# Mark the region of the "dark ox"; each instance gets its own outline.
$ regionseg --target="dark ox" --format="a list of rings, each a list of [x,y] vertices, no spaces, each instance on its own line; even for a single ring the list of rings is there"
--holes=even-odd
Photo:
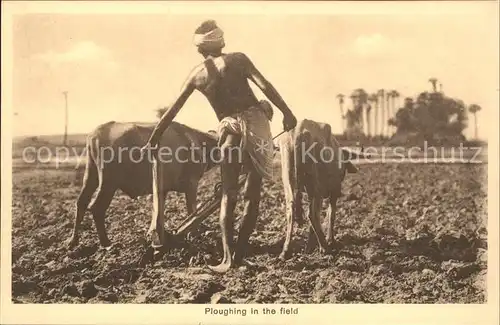
[[[87,160],[82,189],[77,201],[73,233],[67,244],[72,247],[78,244],[80,225],[87,209],[92,213],[101,246],[108,247],[111,243],[106,233],[105,224],[105,213],[111,202],[115,193],[119,189],[131,198],[153,194],[153,213],[150,230],[159,228],[163,230],[163,226],[157,223],[163,221],[165,197],[170,190],[185,194],[188,215],[195,211],[197,203],[197,190],[199,181],[203,174],[215,165],[213,158],[217,159],[213,149],[217,147],[217,140],[214,135],[202,132],[179,123],[173,122],[163,135],[159,145],[158,155],[159,159],[153,171],[153,160],[150,152],[141,152],[140,148],[146,143],[154,128],[154,124],[136,123],[121,123],[112,121],[97,127],[86,139]],[[92,195],[97,189],[97,194],[94,200],[90,203]]]
[[[319,244],[320,252],[327,252],[333,243],[334,233],[334,225],[337,199],[341,194],[341,188],[346,172],[356,173],[357,169],[349,160],[349,155],[360,156],[341,148],[331,133],[331,125],[306,119],[298,122],[295,128],[279,138],[278,142],[281,154],[282,178],[285,193],[287,226],[285,241],[280,258],[285,260],[289,255],[289,249],[293,228],[293,222],[302,220],[302,194],[307,192],[309,203],[309,210],[308,217],[310,222],[308,243],[306,250],[311,251],[318,242]],[[322,202],[325,198],[329,200],[329,207],[327,213],[327,231],[326,240],[321,227],[320,217]]]

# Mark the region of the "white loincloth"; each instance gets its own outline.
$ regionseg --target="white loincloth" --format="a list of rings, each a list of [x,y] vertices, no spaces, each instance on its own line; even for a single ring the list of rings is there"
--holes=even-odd
[[[224,139],[223,134],[227,132],[241,136],[240,148],[244,151],[248,153],[255,168],[259,173],[263,177],[271,180],[273,173],[273,166],[274,148],[270,126],[270,120],[272,117],[272,109],[267,101],[261,101],[260,107],[252,107],[244,111],[225,118],[221,120],[218,128],[218,132],[220,139]]]

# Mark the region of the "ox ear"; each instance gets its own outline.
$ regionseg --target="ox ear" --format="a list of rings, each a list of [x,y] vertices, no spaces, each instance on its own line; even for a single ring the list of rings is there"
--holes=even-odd
[[[356,173],[358,172],[358,168],[349,160],[351,160],[353,155],[356,157],[356,155],[345,149],[342,149],[342,161],[344,162],[345,166],[346,169],[348,173]]]
[[[349,161],[345,163],[346,165],[346,169],[348,173],[356,173],[360,170],[350,161]]]

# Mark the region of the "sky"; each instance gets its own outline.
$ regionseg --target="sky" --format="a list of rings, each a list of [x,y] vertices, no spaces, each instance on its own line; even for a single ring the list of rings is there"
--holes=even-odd
[[[64,91],[68,91],[68,133],[85,133],[108,121],[156,121],[155,108],[169,105],[175,98],[188,74],[202,59],[192,42],[193,32],[203,19],[215,19],[225,34],[226,52],[237,51],[245,52],[261,72],[277,89],[296,116],[330,123],[335,133],[341,131],[340,114],[336,94],[341,93],[348,95],[357,87],[373,92],[381,88],[398,90],[404,98],[432,88],[428,78],[437,77],[446,95],[463,99],[466,104],[478,103],[483,109],[478,115],[479,136],[484,139],[488,134],[488,113],[498,109],[498,23],[495,3],[478,3],[478,10],[458,14],[432,13],[414,14],[409,6],[407,12],[392,14],[334,14],[330,15],[298,14],[199,15],[175,14],[24,14],[13,18],[13,136],[27,135],[60,134],[64,132]],[[216,128],[217,120],[206,99],[196,91],[178,115],[177,121],[205,131]],[[273,135],[281,132],[282,114],[276,109],[272,127]],[[465,133],[468,138],[474,133],[471,122]],[[265,97],[254,87],[259,98]]]

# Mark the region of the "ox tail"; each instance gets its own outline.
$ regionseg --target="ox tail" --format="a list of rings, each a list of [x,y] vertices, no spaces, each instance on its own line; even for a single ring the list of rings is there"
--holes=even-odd
[[[93,153],[95,149],[92,143],[91,135],[89,136],[86,141],[85,149],[86,153],[86,162],[85,169],[83,177],[83,185],[79,196],[77,200],[77,214],[75,224],[75,229],[78,228],[77,224],[81,223],[81,218],[83,218],[83,214],[85,210],[87,210],[89,204],[91,200],[92,195],[98,186],[99,182],[98,172],[96,164]]]
[[[99,159],[99,139],[93,136],[89,136],[87,139],[87,145],[86,143],[88,155],[88,160],[95,166],[97,166]]]
[[[87,139],[86,144],[87,158],[84,182],[96,183],[97,185],[99,182],[99,141],[97,137],[90,135]]]

